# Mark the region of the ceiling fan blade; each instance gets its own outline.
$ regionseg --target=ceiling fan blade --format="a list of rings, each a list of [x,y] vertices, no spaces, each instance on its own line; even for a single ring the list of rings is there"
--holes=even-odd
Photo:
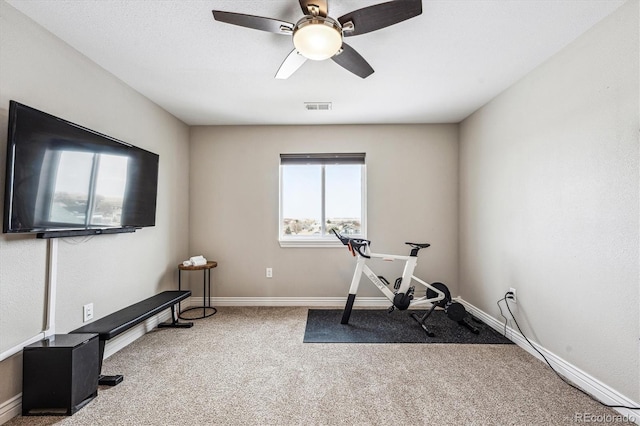
[[[308,15],[319,15],[323,17],[328,17],[328,0],[299,0],[299,1],[303,14]],[[317,8],[317,12],[313,11]]]
[[[274,19],[251,15],[214,10],[212,12],[215,20],[222,22],[245,27],[285,35],[291,35],[295,24]]]
[[[307,58],[300,54],[299,54],[295,48],[287,57],[283,62],[277,72],[275,78],[278,79],[287,79],[298,69],[306,62]]]
[[[338,20],[345,30],[343,36],[353,36],[375,31],[417,16],[422,13],[422,0],[396,0],[374,5],[353,11],[342,16]],[[353,30],[349,30],[349,22],[353,23]]]
[[[373,68],[369,64],[358,52],[345,43],[342,44],[342,52],[332,57],[331,59],[342,67],[364,79],[374,72]]]

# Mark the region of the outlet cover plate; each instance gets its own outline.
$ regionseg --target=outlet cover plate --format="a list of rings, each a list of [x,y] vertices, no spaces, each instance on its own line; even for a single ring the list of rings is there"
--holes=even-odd
[[[90,304],[83,305],[83,322],[85,322],[89,321],[93,319],[93,303],[88,303]]]

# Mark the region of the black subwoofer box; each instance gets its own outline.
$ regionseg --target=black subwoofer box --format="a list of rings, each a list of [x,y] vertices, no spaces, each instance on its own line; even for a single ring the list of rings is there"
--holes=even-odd
[[[99,371],[99,345],[98,334],[59,334],[48,338],[25,347],[23,351],[23,376],[22,415],[72,415],[90,401],[97,396],[97,391]]]

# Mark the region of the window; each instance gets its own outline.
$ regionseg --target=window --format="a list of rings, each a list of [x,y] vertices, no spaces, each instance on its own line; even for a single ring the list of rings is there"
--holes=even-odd
[[[281,246],[311,246],[342,245],[332,232],[332,229],[344,234],[364,237],[366,233],[366,174],[364,153],[341,153],[337,154],[281,154],[280,173],[280,194],[279,239]]]

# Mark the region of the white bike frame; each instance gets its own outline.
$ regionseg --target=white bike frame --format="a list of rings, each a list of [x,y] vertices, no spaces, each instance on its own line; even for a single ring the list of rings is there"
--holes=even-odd
[[[417,277],[413,275],[414,270],[417,265],[417,251],[415,251],[415,256],[409,256],[373,253],[370,250],[368,240],[360,240],[362,244],[359,249],[355,249],[349,245],[350,250],[357,259],[356,266],[349,290],[349,294],[342,321],[342,324],[347,324],[363,273],[383,294],[396,307],[394,300],[398,294],[407,294],[413,281],[417,282],[426,288],[431,290],[437,295],[434,297],[428,297],[425,290],[425,296],[411,300],[409,306],[428,304],[432,306],[445,299],[445,294],[437,288]],[[389,289],[385,283],[378,276],[366,263],[369,259],[381,259],[384,261],[404,261],[405,263],[400,286],[395,293]],[[364,252],[360,251],[364,246]]]

